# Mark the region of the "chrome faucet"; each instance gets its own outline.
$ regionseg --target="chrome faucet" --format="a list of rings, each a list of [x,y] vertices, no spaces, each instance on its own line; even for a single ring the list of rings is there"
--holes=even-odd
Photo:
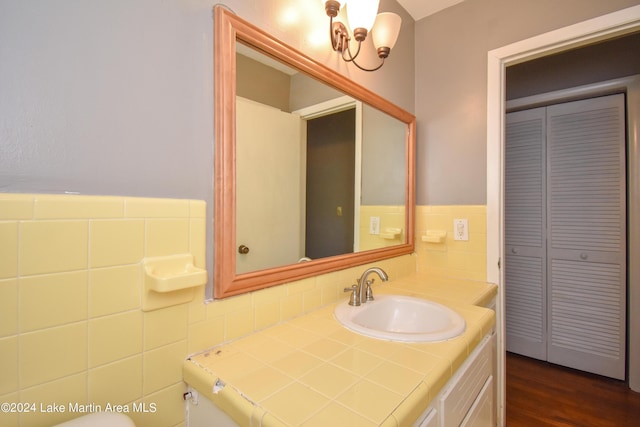
[[[369,301],[374,300],[371,284],[374,282],[374,279],[368,280],[367,277],[372,273],[377,273],[382,281],[387,281],[388,277],[387,273],[379,267],[372,267],[365,270],[359,279],[357,279],[357,284],[355,284],[350,288],[345,288],[345,292],[352,292],[351,299],[350,297],[349,305],[358,306]]]

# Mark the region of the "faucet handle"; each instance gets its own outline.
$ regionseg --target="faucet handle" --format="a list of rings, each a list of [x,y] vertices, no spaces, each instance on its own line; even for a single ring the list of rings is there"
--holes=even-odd
[[[371,279],[366,281],[366,298],[365,300],[366,302],[375,300],[374,299],[373,292],[371,286],[375,279]]]
[[[349,302],[348,304],[352,306],[359,306],[361,305],[358,293],[358,286],[354,284],[349,288],[344,288],[344,292],[352,292],[350,296]]]

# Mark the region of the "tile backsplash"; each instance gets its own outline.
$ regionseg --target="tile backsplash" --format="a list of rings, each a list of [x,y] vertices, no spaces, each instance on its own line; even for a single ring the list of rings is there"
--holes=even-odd
[[[360,215],[359,244],[360,250],[365,250],[374,249],[396,245],[405,240],[406,233],[405,220],[405,205],[395,206],[386,206],[364,205],[360,207]],[[379,234],[375,235],[370,232],[370,222],[372,217],[379,218]],[[385,238],[385,232],[394,228],[400,231],[397,237],[389,238]]]
[[[209,303],[204,301],[204,286],[199,286],[194,301],[147,312],[141,310],[142,262],[145,258],[187,253],[192,253],[196,267],[205,267],[206,207],[204,201],[98,196],[19,194],[2,193],[0,197],[0,402],[32,404],[30,412],[0,413],[0,426],[48,426],[99,409],[125,410],[138,426],[185,426],[185,408],[183,400],[182,362],[188,355],[240,337],[345,298],[343,288],[351,285],[366,266],[360,266]],[[416,257],[409,255],[374,263],[385,269],[393,279],[416,271]]]
[[[415,246],[417,271],[433,273],[434,276],[441,276],[482,281],[486,281],[486,248],[487,244],[486,221],[486,205],[454,205],[450,206],[416,206],[416,233]],[[467,219],[469,237],[468,241],[455,241],[453,234],[453,219]],[[442,243],[430,243],[422,241],[422,236],[426,235],[428,230],[445,231],[446,237]]]
[[[100,408],[106,410],[112,405],[119,405],[139,425],[179,425],[184,422],[183,390],[181,364],[188,351],[188,309],[186,305],[171,307],[151,312],[141,312],[141,262],[145,257],[187,253],[193,254],[197,265],[205,265],[205,203],[201,201],[61,195],[0,194],[0,401],[35,405],[20,413],[0,413],[0,425],[48,426]]]

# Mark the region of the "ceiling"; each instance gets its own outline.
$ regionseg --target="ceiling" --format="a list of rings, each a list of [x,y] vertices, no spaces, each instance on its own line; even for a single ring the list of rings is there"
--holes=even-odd
[[[417,21],[425,17],[464,1],[465,0],[397,0],[400,5],[412,16],[415,21]]]

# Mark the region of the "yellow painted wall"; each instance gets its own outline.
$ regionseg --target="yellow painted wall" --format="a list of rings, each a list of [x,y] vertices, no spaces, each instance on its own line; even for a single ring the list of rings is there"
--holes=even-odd
[[[201,201],[114,197],[55,195],[0,194],[0,402],[34,403],[35,413],[0,413],[0,426],[46,426],[79,416],[69,405],[123,405],[138,426],[185,426],[182,373],[182,362],[188,355],[253,332],[344,298],[343,288],[350,286],[366,266],[360,266],[210,303],[204,303],[204,286],[200,287],[192,302],[146,312],[141,311],[142,262],[145,258],[191,252],[195,258],[195,266],[205,266],[205,203]],[[405,256],[375,263],[387,271],[392,279],[408,275],[416,269],[414,256]],[[64,406],[65,413],[48,413],[41,411],[53,403]],[[142,402],[146,407],[151,413],[133,412]]]

